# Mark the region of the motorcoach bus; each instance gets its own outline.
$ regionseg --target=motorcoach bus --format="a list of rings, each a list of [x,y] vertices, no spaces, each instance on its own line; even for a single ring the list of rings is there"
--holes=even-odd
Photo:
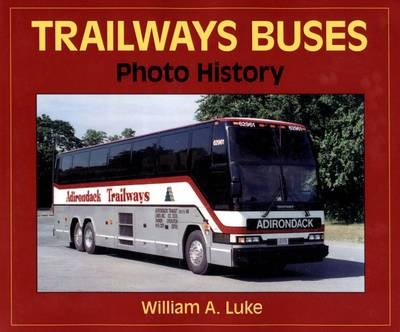
[[[206,274],[212,264],[231,267],[253,264],[268,267],[283,267],[289,263],[321,261],[328,253],[328,248],[324,243],[324,213],[318,194],[317,164],[306,128],[300,124],[272,120],[245,118],[223,118],[192,125],[58,154],[56,158],[54,176],[54,234],[80,251],[94,253],[99,246],[183,259],[191,271],[198,274]]]

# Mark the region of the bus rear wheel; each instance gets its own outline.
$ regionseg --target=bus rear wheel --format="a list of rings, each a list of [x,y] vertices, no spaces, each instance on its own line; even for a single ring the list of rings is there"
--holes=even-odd
[[[94,254],[96,252],[95,233],[93,226],[91,222],[89,222],[85,225],[84,232],[83,241],[86,252],[90,254]]]
[[[78,251],[84,251],[83,238],[83,233],[82,228],[79,223],[80,222],[77,222],[74,228],[73,238],[73,242],[75,247]]]
[[[207,260],[207,255],[205,242],[201,230],[197,230],[190,233],[186,242],[185,249],[185,256],[187,263],[188,267],[193,273],[202,275],[206,274],[209,270],[209,264]]]

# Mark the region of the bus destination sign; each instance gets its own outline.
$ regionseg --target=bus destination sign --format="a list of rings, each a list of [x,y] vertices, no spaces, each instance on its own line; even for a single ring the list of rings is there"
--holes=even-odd
[[[321,218],[306,217],[304,218],[269,218],[251,219],[247,219],[247,230],[276,230],[299,229],[313,229],[321,227]]]

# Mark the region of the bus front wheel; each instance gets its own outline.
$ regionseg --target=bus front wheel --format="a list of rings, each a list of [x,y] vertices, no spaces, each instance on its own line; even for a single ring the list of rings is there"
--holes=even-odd
[[[84,240],[83,238],[84,247],[87,253],[92,254],[93,254],[96,252],[95,233],[93,226],[91,222],[89,222],[85,225],[84,232]]]
[[[206,274],[209,270],[209,265],[207,259],[206,247],[204,239],[201,230],[197,230],[190,233],[186,242],[185,249],[185,256],[187,263],[188,267],[193,273],[198,274]]]
[[[83,238],[83,233],[82,228],[79,223],[80,222],[77,222],[74,228],[73,238],[73,242],[75,247],[78,251],[84,251]]]

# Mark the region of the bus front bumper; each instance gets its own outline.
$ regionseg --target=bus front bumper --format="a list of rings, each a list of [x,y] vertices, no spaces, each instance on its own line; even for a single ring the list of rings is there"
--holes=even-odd
[[[313,245],[277,247],[257,247],[253,248],[249,247],[243,248],[233,248],[233,265],[235,266],[268,264],[277,262],[287,264],[294,263],[315,262],[320,261],[327,256],[329,251],[327,246],[323,244],[313,244]]]

